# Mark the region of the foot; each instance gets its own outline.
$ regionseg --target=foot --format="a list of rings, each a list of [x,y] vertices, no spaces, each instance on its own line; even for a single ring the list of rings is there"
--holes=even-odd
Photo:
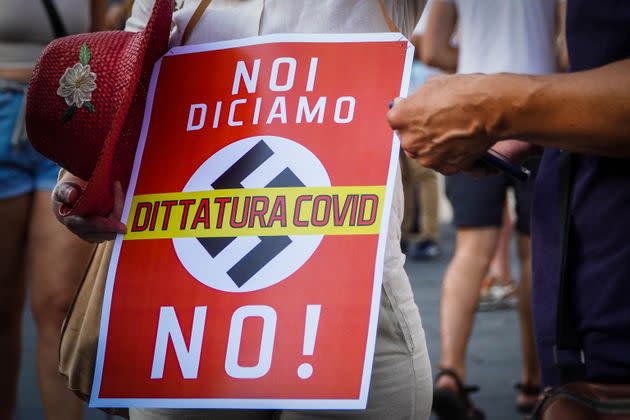
[[[456,372],[450,369],[441,369],[436,378],[436,384],[433,399],[433,410],[440,420],[483,420],[485,417],[483,412],[475,407],[469,397],[470,393],[478,391],[478,386],[464,385]]]
[[[486,311],[498,309],[503,309],[514,308],[517,302],[515,294],[516,288],[512,285],[508,285],[504,286],[500,285],[492,285],[488,290],[480,294],[479,307],[479,311]]]
[[[448,374],[443,373],[443,371],[440,371],[437,376],[435,382],[435,389],[449,389],[455,391],[459,391],[459,377],[455,377]]]
[[[429,239],[425,239],[409,245],[406,250],[406,254],[411,258],[415,259],[426,260],[434,259],[440,256],[442,252],[440,245],[436,241]]]

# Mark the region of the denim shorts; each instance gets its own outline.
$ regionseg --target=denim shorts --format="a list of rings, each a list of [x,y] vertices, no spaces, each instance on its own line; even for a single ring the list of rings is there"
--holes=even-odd
[[[21,120],[23,112],[23,101],[25,100],[24,89],[16,84],[0,80],[0,199],[5,199],[29,193],[35,190],[51,190],[55,187],[59,166],[45,158],[34,149],[27,140],[21,139],[17,142],[13,141],[16,131],[20,130],[22,124]]]

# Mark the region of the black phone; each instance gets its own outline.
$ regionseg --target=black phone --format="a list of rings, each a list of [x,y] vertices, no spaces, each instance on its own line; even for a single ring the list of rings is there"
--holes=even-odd
[[[481,162],[506,174],[516,180],[521,182],[525,182],[529,179],[531,172],[527,169],[519,165],[517,166],[510,162],[502,155],[498,152],[492,149],[489,149],[480,159]]]

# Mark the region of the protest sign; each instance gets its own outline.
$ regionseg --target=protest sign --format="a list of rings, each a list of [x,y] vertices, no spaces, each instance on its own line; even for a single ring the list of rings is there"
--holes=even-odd
[[[174,48],[159,61],[153,73],[142,132],[123,215],[129,232],[117,238],[107,280],[91,406],[266,408],[365,408],[375,343],[385,246],[397,164],[399,144],[385,120],[389,101],[406,93],[413,48],[400,34],[356,34],[352,35],[276,35]]]

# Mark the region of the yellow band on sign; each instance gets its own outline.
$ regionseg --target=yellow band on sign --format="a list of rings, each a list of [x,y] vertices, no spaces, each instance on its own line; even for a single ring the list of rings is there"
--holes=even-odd
[[[127,224],[128,230],[124,240],[158,239],[181,237],[218,237],[308,235],[366,235],[379,233],[385,186],[354,186],[350,187],[313,187],[234,189],[140,195],[134,196]]]

